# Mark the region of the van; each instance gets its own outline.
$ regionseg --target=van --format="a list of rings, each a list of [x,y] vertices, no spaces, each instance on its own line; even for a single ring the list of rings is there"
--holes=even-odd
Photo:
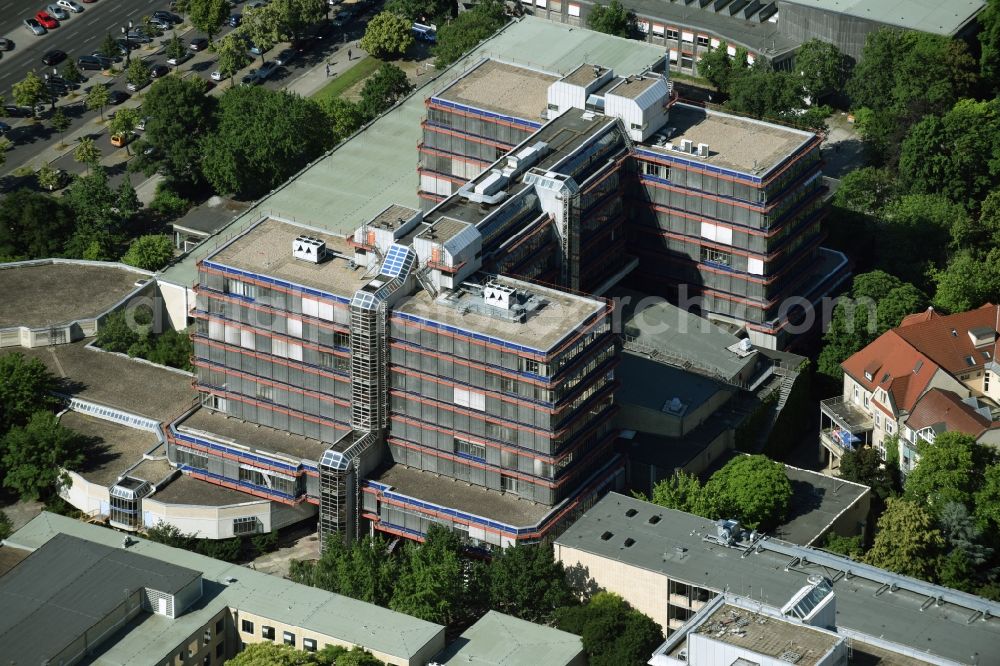
[[[411,32],[416,40],[420,41],[424,41],[432,44],[436,43],[436,27],[432,25],[426,25],[414,22],[411,28]]]
[[[111,59],[95,55],[84,55],[77,58],[77,67],[81,70],[105,70],[110,69],[113,63]]]

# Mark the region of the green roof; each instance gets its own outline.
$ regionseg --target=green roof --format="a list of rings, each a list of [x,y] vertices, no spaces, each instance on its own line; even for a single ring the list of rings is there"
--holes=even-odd
[[[435,662],[447,666],[470,664],[474,666],[562,666],[581,665],[585,663],[581,637],[560,630],[526,621],[491,610],[468,629],[442,653],[435,658]]]
[[[116,642],[104,646],[94,664],[149,664],[151,655],[165,655],[182,641],[202,627],[224,607],[250,612],[407,661],[433,643],[444,644],[444,627],[371,604],[288,581],[281,578],[140,538],[129,548],[130,552],[203,573],[207,589],[211,589],[194,608],[174,620],[155,615],[145,618],[131,631],[122,634]],[[33,550],[39,548],[61,533],[120,550],[122,533],[44,511],[6,540],[6,545]]]
[[[416,146],[422,139],[421,122],[425,115],[424,100],[445,87],[485,57],[559,74],[566,74],[583,62],[593,62],[612,68],[620,75],[638,73],[664,56],[662,48],[634,40],[625,39],[532,17],[524,17],[482,44],[473,52],[428,82],[396,107],[261,200],[162,274],[160,280],[187,287],[196,282],[196,262],[266,214],[335,234],[346,235],[393,203],[419,208]]]
[[[788,3],[825,11],[839,13],[903,28],[943,35],[954,35],[977,15],[985,6],[985,0],[783,0]]]

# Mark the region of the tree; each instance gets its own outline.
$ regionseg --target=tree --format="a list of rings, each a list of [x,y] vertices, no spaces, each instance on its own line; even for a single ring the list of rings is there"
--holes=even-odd
[[[590,29],[600,32],[621,37],[630,37],[635,30],[636,20],[635,14],[623,6],[619,0],[611,0],[610,4],[606,6],[599,3],[594,4],[587,19],[587,24]]]
[[[995,93],[1000,92],[1000,0],[987,0],[986,6],[977,18],[982,29],[979,33],[980,51],[980,80]]]
[[[101,152],[94,142],[92,138],[86,136],[80,138],[77,146],[74,151],[74,160],[79,163],[86,164],[89,170],[94,168],[99,164],[101,157]]]
[[[188,11],[188,17],[194,27],[203,32],[208,36],[210,42],[217,33],[220,27],[228,18],[230,10],[229,0],[189,0]]]
[[[717,47],[704,54],[698,64],[698,73],[709,81],[723,94],[729,94],[731,80],[743,74],[748,67],[746,48],[741,47],[737,49],[735,57],[730,57],[728,51],[729,45],[724,42]]]
[[[56,189],[62,183],[62,178],[59,172],[46,164],[37,171],[36,176],[39,186],[49,191]]]
[[[881,211],[881,227],[878,242],[880,253],[880,267],[903,280],[923,288],[930,287],[928,277],[930,270],[942,267],[946,262],[952,227],[956,221],[968,215],[964,210],[941,195],[919,194],[909,194],[897,198],[887,204]]]
[[[102,121],[104,117],[103,113],[105,109],[110,102],[110,93],[107,87],[102,84],[97,84],[92,86],[87,95],[85,103],[88,110],[92,110],[99,109]]]
[[[237,32],[231,32],[221,39],[217,46],[218,61],[217,65],[222,76],[227,77],[233,84],[233,78],[237,72],[251,63],[252,59],[246,48],[245,40]]]
[[[842,377],[841,363],[853,354],[869,344],[883,333],[899,324],[904,316],[920,311],[926,307],[926,297],[916,288],[885,272],[877,270],[855,276],[850,294],[838,300],[833,312],[830,324],[824,335],[824,345],[818,360],[819,373],[838,380]]]
[[[1000,99],[981,102],[963,98],[941,116],[929,115],[912,127],[902,144],[899,166],[899,172],[903,185],[912,192],[940,194],[970,210],[974,209],[990,190],[1000,184],[1000,163],[993,157],[1000,153]]]
[[[475,4],[472,9],[460,13],[448,23],[439,28],[436,45],[433,50],[436,68],[444,69],[474,48],[481,42],[492,35],[508,22],[503,3],[498,0],[484,0]]]
[[[368,23],[363,37],[360,42],[360,46],[371,55],[378,58],[395,57],[401,56],[411,47],[414,42],[411,30],[411,22],[403,17],[388,11],[383,11],[372,18]]]
[[[51,118],[51,123],[53,128],[62,135],[69,127],[71,123],[70,119],[66,115],[62,108],[58,108],[53,114]]]
[[[560,629],[580,636],[591,666],[643,666],[651,654],[663,641],[663,636],[658,625],[649,617],[631,608],[620,596],[606,592],[599,592],[586,604],[579,606],[568,606],[557,610],[555,625]]]
[[[285,91],[274,91],[259,87],[239,87],[228,90],[220,99],[217,130],[202,142],[203,155],[202,166],[205,177],[218,193],[234,192],[244,198],[255,198],[277,186],[332,145],[333,139],[331,128],[318,104]]]
[[[958,313],[970,310],[989,302],[996,302],[1000,296],[1000,248],[995,248],[981,256],[969,251],[962,251],[955,254],[943,270],[931,272],[936,289],[933,301],[935,306],[946,312]]]
[[[196,540],[195,550],[200,554],[219,560],[229,562],[237,562],[241,559],[242,553],[242,541],[239,537],[219,540],[213,539],[200,539]]]
[[[127,68],[126,75],[127,81],[137,87],[141,87],[150,81],[150,69],[142,59],[136,58],[135,60],[131,60]]]
[[[322,99],[320,105],[332,124],[334,142],[338,143],[350,136],[365,123],[365,117],[359,105],[339,97],[327,97]]]
[[[127,252],[122,258],[123,263],[145,270],[156,271],[164,267],[173,257],[173,242],[169,236],[160,234],[161,235],[149,235],[141,236],[132,241]]]
[[[385,11],[391,12],[404,18],[411,22],[442,25],[459,14],[456,0],[389,0],[385,5]]]
[[[166,42],[164,51],[168,58],[180,58],[185,54],[187,50],[182,39],[173,31],[170,39]]]
[[[246,36],[260,51],[261,64],[265,62],[263,54],[280,41],[281,37],[280,17],[275,6],[269,5],[261,7],[247,9],[244,13],[239,33]]]
[[[1000,247],[1000,189],[995,189],[987,195],[979,206],[979,216],[964,216],[953,221],[951,228],[952,244],[955,249],[973,251],[977,253],[984,253],[995,247]]]
[[[374,118],[393,106],[399,99],[409,93],[414,88],[400,68],[389,63],[385,63],[373,74],[366,80],[361,92],[361,109],[368,118]]]
[[[147,120],[144,136],[145,143],[155,149],[152,156],[142,156],[147,175],[158,169],[171,184],[192,187],[202,181],[201,164],[203,139],[211,133],[214,125],[213,113],[217,98],[205,95],[204,81],[198,77],[183,79],[173,76],[157,79],[146,94],[143,107]]]
[[[74,221],[67,207],[52,197],[25,189],[21,189],[0,198],[0,257],[22,257],[28,259],[55,257],[62,255],[67,241],[74,228]]]
[[[839,476],[843,479],[871,487],[873,493],[883,501],[897,494],[899,489],[898,476],[898,467],[894,470],[890,469],[888,465],[884,465],[876,448],[864,447],[853,451],[846,451],[840,461]]]
[[[30,107],[34,117],[36,107],[42,100],[46,98],[46,89],[43,80],[34,73],[29,71],[24,80],[12,85],[12,94],[16,104],[23,106]]]
[[[795,55],[795,67],[802,79],[802,85],[810,99],[811,104],[816,104],[820,97],[839,90],[843,87],[847,74],[847,63],[845,57],[835,45],[814,38],[802,44]]]
[[[139,110],[135,108],[127,107],[119,109],[110,123],[109,128],[112,134],[120,134],[126,137],[125,145],[127,154],[130,154],[128,146],[128,139],[132,134],[140,120]]]
[[[986,467],[997,462],[997,455],[993,449],[976,443],[974,437],[955,431],[938,434],[933,443],[922,440],[917,444],[917,452],[921,460],[907,478],[904,493],[906,499],[930,508],[931,512],[936,512],[947,503],[956,502],[968,508],[973,508],[973,497],[983,484],[983,473]]]
[[[36,411],[29,419],[26,425],[13,427],[4,437],[0,448],[3,452],[3,467],[7,470],[3,482],[7,488],[17,493],[25,500],[34,500],[57,493],[60,487],[70,482],[65,470],[77,469],[84,463],[87,441],[78,434],[60,425],[56,416],[48,411]]]
[[[277,20],[278,30],[281,37],[290,41],[294,41],[299,37],[306,27],[319,21],[326,15],[328,4],[325,0],[274,0],[270,6]]]
[[[106,351],[118,353],[126,353],[150,334],[151,313],[147,316],[147,310],[138,308],[133,310],[117,311],[108,316],[98,329],[95,344]]]
[[[61,74],[63,78],[70,82],[75,83],[83,81],[84,78],[77,65],[75,60],[72,58],[68,58],[62,67]]]
[[[55,409],[60,402],[52,395],[58,386],[57,380],[40,360],[27,358],[19,352],[8,352],[0,356],[0,435],[14,427],[26,425],[35,412]]]
[[[501,612],[529,621],[539,623],[547,622],[555,610],[574,601],[574,595],[568,584],[562,563],[554,559],[551,545],[546,544],[530,545],[517,544],[502,551],[494,558],[489,568],[489,583],[490,607]]]
[[[118,45],[112,35],[108,31],[99,48],[99,53],[105,57],[114,60],[119,56],[120,52]]]
[[[673,476],[656,483],[652,490],[652,502],[661,506],[698,515],[706,516],[709,511],[705,504],[705,498],[702,486],[698,478],[681,470],[676,472]]]
[[[389,603],[393,589],[393,583],[399,575],[399,560],[388,556],[388,543],[380,536],[368,536],[347,546],[337,534],[328,539],[320,559],[314,563],[296,562],[289,573],[292,580],[385,607]]]
[[[358,645],[349,650],[343,646],[335,645],[327,645],[324,649],[315,654],[315,661],[322,666],[384,666],[386,665]]]
[[[974,497],[975,508],[974,513],[979,528],[993,535],[1000,533],[1000,464],[994,464],[989,466],[984,470],[982,482]]]
[[[706,504],[713,508],[713,514],[718,517],[737,517],[743,525],[757,529],[770,529],[782,521],[788,513],[792,489],[782,464],[771,460],[762,455],[741,456],[732,459],[721,469],[714,473],[703,488]]]
[[[13,527],[12,522],[6,513],[0,510],[0,541],[7,539],[13,531]]]
[[[865,557],[866,563],[898,573],[934,582],[935,570],[945,541],[940,532],[934,525],[934,521],[930,513],[914,502],[898,498],[889,498],[886,510],[879,519],[873,545]]]
[[[795,120],[797,111],[804,106],[804,92],[801,79],[790,72],[776,72],[761,66],[755,66],[740,75],[730,77],[729,86],[729,98],[726,103],[727,108],[737,112],[769,120]]]
[[[823,548],[834,553],[853,559],[860,559],[864,554],[863,541],[861,535],[846,537],[840,535],[834,532],[829,532],[826,536]]]
[[[316,663],[311,657],[287,645],[282,645],[266,642],[247,645],[239,654],[225,662],[227,666],[309,666]]]
[[[943,505],[938,512],[938,523],[945,541],[952,550],[962,552],[967,563],[978,567],[987,562],[993,554],[993,550],[983,544],[983,531],[965,505],[957,502],[950,502]]]
[[[186,550],[191,550],[195,541],[194,535],[184,534],[179,528],[172,524],[164,522],[161,518],[153,527],[147,529],[144,533],[146,539],[169,546]]]

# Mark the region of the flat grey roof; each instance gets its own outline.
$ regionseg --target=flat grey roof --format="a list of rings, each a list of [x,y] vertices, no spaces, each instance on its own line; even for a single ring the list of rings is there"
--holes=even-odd
[[[547,109],[547,96],[549,85],[560,79],[557,75],[493,60],[487,60],[434,96],[442,99],[481,109],[537,122],[543,122],[542,113]]]
[[[297,460],[303,460],[315,463],[327,449],[331,448],[332,444],[264,426],[248,422],[200,407],[182,420],[175,423],[176,429],[180,432],[188,432],[238,444],[256,451],[287,456]]]
[[[609,70],[600,63],[584,63],[565,76],[562,81],[566,83],[585,87],[597,78],[603,75]],[[595,74],[595,67],[596,69],[596,77]]]
[[[627,77],[620,80],[618,85],[607,91],[610,94],[629,99],[634,99],[654,85],[660,80],[658,77],[648,76],[641,79]]]
[[[472,663],[479,666],[564,666],[582,662],[583,649],[581,637],[557,629],[527,621],[491,610],[465,631],[432,661],[443,666],[465,665]]]
[[[20,664],[42,663],[58,655],[91,628],[100,623],[124,602],[126,589],[130,595],[143,587],[174,595],[201,575],[198,571],[117,547],[112,547],[65,534],[55,534],[0,579],[0,635],[5,661]]]
[[[240,237],[219,251],[207,256],[207,260],[234,268],[277,278],[350,299],[357,290],[369,282],[371,276],[367,277],[363,267],[350,268],[354,252],[348,248],[344,237],[321,233],[316,230],[269,218],[263,220]],[[292,257],[293,240],[304,234],[325,241],[329,258],[318,265]]]
[[[186,214],[172,223],[173,228],[193,232],[204,235],[210,235],[228,224],[236,216],[247,210],[249,203],[213,196],[207,202],[192,209]]]
[[[696,154],[684,153],[649,143],[643,144],[643,148],[669,156],[674,156],[698,163],[726,168],[761,177],[814,137],[812,133],[754,119],[741,117],[678,102],[671,108],[666,126],[675,130],[669,140],[676,149],[684,138],[690,140],[695,148],[701,143],[709,144],[709,157],[700,157]],[[613,92],[618,93],[620,87]]]
[[[479,516],[515,527],[527,527],[539,522],[556,508],[531,502],[508,493],[504,493],[455,479],[408,467],[401,464],[396,464],[379,473],[369,476],[369,480],[392,486],[394,491],[411,497]]]
[[[196,263],[226,240],[233,237],[263,215],[271,214],[342,235],[350,234],[365,220],[371,219],[393,202],[419,209],[416,147],[422,139],[421,121],[425,116],[424,99],[442,84],[454,80],[463,72],[487,56],[513,63],[534,64],[538,69],[559,73],[569,72],[583,62],[598,62],[622,74],[637,73],[663,58],[662,47],[576,28],[533,17],[523,17],[484,42],[469,56],[460,60],[428,82],[398,106],[375,121],[365,130],[343,143],[268,196],[161,274],[158,279],[175,285],[192,286],[197,280]]]
[[[393,308],[393,312],[398,312],[526,347],[545,353],[553,349],[564,339],[580,329],[581,325],[589,318],[607,307],[604,302],[588,297],[580,296],[502,276],[494,279],[497,283],[532,294],[546,302],[545,306],[534,312],[528,313],[524,322],[498,317],[461,307],[450,306],[443,300],[451,296],[460,302],[462,298],[472,299],[477,297],[455,291],[445,293],[433,298],[428,292],[421,290],[401,301]]]
[[[793,493],[790,504],[790,512],[784,523],[774,530],[774,536],[799,545],[823,545],[814,543],[839,514],[851,506],[870,491],[868,487],[815,472],[785,465],[785,473],[791,483]]]
[[[369,221],[370,226],[391,229],[395,229],[399,227],[419,212],[418,210],[397,204],[392,204]]]
[[[986,5],[985,0],[781,0],[786,4],[794,4],[835,13],[839,13],[909,29],[943,35],[953,35],[975,17]]]
[[[714,522],[697,516],[665,508],[612,492],[595,505],[555,540],[558,545],[577,549],[718,592],[723,590],[763,599],[765,603],[780,607],[807,583],[807,575],[816,574],[836,579],[832,586],[836,595],[838,625],[862,633],[909,646],[919,653],[926,653],[965,663],[975,651],[982,657],[995,654],[1000,641],[1000,610],[990,618],[969,623],[973,610],[949,603],[920,610],[927,598],[904,589],[875,595],[881,585],[858,575],[847,578],[831,567],[808,563],[788,568],[791,558],[767,547],[747,551],[704,541],[702,536],[716,534]],[[858,565],[847,558],[835,558],[843,562],[843,571]],[[626,537],[635,540],[629,548],[623,547]],[[652,525],[647,520],[654,514],[661,518]],[[631,517],[624,515],[629,508],[637,513]],[[606,531],[613,535],[607,540],[600,538]],[[982,605],[998,605],[982,599]],[[816,552],[804,547],[803,552]]]
[[[616,394],[616,402],[631,404],[654,410],[659,411],[674,398],[679,398],[686,409],[679,417],[688,416],[710,398],[720,391],[733,389],[713,379],[625,351],[622,355],[620,364],[616,370],[616,378],[620,380],[621,387]]]
[[[22,263],[0,264],[0,318],[0,329],[15,326],[26,326],[32,328],[46,327],[94,317],[104,313],[136,289],[135,282],[148,280],[151,276],[147,272],[130,270],[119,264],[26,262]]]
[[[159,439],[151,432],[137,429],[75,411],[69,411],[60,416],[60,423],[70,429],[97,440],[95,453],[89,455],[84,468],[78,472],[86,481],[110,487],[126,470],[140,462],[144,453],[149,452],[157,446]],[[144,479],[154,484],[163,477],[152,479]]]
[[[176,418],[191,405],[196,395],[191,385],[191,375],[118,355],[85,348],[91,338],[72,343],[39,348],[17,350],[26,356],[40,359],[56,376],[65,379],[62,390],[74,397],[116,408],[165,423]]]
[[[142,622],[139,629],[118,635],[116,643],[106,646],[97,664],[149,664],[149,654],[165,655],[201,628],[225,607],[254,613],[312,632],[407,660],[434,644],[443,645],[443,627],[397,612],[321,590],[290,582],[282,578],[135,537],[128,551],[203,573],[208,593],[184,615],[172,620],[155,615]],[[38,548],[61,533],[120,550],[121,533],[47,512],[43,512],[6,540],[8,545],[31,549]],[[121,587],[107,582],[106,587],[118,596]],[[63,581],[50,576],[53,586],[60,587]],[[49,628],[39,626],[38,634]]]
[[[182,473],[161,489],[146,499],[158,501],[169,504],[220,507],[255,502],[266,502],[267,500],[201,480]]]
[[[181,473],[167,461],[165,447],[161,447],[152,454],[158,456],[155,458],[149,458],[141,460],[135,467],[127,471],[125,476],[146,481],[152,486],[160,484],[173,475]]]
[[[728,604],[721,604],[694,632],[710,635],[712,639],[779,660],[786,651],[792,651],[801,656],[794,663],[798,666],[814,666],[842,639],[835,634],[818,630],[803,624],[795,624],[771,618],[764,624],[758,623],[750,611]],[[731,624],[741,618],[751,621],[740,625],[739,636],[727,630]]]

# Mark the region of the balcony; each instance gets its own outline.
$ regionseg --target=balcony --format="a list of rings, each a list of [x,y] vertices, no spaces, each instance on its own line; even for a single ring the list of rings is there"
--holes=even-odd
[[[851,401],[840,396],[821,401],[820,406],[821,415],[820,442],[835,456],[840,457],[843,452],[870,445],[874,423],[870,415]]]

